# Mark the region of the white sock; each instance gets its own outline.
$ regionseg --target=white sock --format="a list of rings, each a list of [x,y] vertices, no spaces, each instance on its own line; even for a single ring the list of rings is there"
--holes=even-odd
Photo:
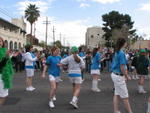
[[[142,85],[138,85],[138,91],[142,91],[142,87],[144,87]]]
[[[93,89],[97,89],[98,87],[98,81],[97,80],[93,80],[92,83],[92,87]]]
[[[147,112],[150,113],[150,102],[148,102],[148,108]]]
[[[48,100],[51,102],[53,102],[53,99]]]
[[[73,102],[77,102],[78,98],[75,96],[73,96],[72,100]]]
[[[143,85],[141,85],[141,90],[144,91],[145,91]]]

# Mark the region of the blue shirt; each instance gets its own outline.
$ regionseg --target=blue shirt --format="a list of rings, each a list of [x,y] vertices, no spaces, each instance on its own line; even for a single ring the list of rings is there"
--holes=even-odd
[[[85,53],[84,52],[80,52],[79,55],[81,57],[85,57]]]
[[[34,57],[35,59],[35,54],[31,52],[30,53],[33,59]],[[36,64],[36,63],[34,60],[33,65],[34,68]]]
[[[69,56],[66,54],[64,54],[63,57],[63,59]]]
[[[95,56],[92,58],[92,62],[91,69],[100,69],[101,67],[100,62],[101,58],[101,54],[97,52]]]
[[[46,63],[48,66],[48,74],[51,75],[55,76],[55,77],[60,75],[60,67],[56,64],[59,64],[61,60],[61,57],[59,56],[49,56],[46,61]]]
[[[121,65],[125,65],[125,69],[126,68],[127,60],[125,54],[121,49],[120,51],[116,52],[113,58],[112,65],[112,72],[119,73],[117,74],[122,74],[120,67]]]

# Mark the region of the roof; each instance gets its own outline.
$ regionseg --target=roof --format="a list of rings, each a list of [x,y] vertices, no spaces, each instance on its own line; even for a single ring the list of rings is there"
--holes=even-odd
[[[20,28],[21,30],[21,28],[17,26],[6,20],[0,17],[0,21],[2,21],[10,25],[19,29]]]

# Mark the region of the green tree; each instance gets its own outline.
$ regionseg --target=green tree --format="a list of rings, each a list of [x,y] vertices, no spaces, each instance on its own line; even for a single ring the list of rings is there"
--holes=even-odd
[[[107,14],[102,15],[102,20],[104,21],[102,29],[104,30],[105,34],[102,36],[104,37],[106,41],[105,45],[108,47],[112,46],[113,44],[114,46],[113,41],[114,43],[116,39],[121,36],[125,38],[128,38],[129,35],[135,35],[135,31],[137,30],[133,29],[133,25],[134,23],[131,19],[131,17],[127,14],[123,15],[125,14],[121,14],[117,11],[112,11]]]
[[[45,42],[43,41],[42,40],[39,44],[39,46],[44,48],[45,46]]]
[[[58,40],[54,43],[57,47],[62,48],[62,45],[60,41]]]
[[[30,5],[26,8],[25,13],[25,17],[30,24],[31,26],[30,34],[32,35],[32,26],[35,21],[37,21],[38,17],[40,16],[40,12],[38,6],[37,8],[35,4],[28,4]]]

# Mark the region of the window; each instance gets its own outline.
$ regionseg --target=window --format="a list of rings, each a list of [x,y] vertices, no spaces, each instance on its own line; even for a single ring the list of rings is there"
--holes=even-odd
[[[17,50],[17,42],[15,42],[14,45],[14,49]]]
[[[10,48],[8,49],[13,50],[13,43],[14,42],[10,41],[9,46]]]
[[[4,42],[6,48],[8,49],[8,41],[6,39]]]

